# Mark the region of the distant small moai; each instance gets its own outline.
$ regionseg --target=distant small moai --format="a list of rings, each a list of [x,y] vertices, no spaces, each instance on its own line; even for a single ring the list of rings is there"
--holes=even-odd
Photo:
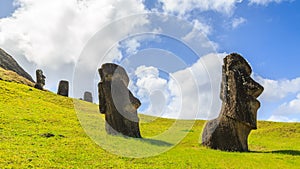
[[[87,91],[84,93],[84,101],[91,102],[92,104],[93,100],[92,93]]]
[[[224,64],[222,68],[222,79],[220,96],[222,101],[222,108],[218,118],[208,121],[206,124],[202,134],[202,144],[213,149],[217,149],[227,151],[236,151],[243,152],[248,151],[248,136],[252,130],[257,128],[257,111],[260,106],[260,102],[256,99],[263,91],[263,87],[252,79],[251,76],[252,71],[250,66],[246,60],[239,54],[234,53],[224,57]]]
[[[59,83],[57,94],[59,95],[68,97],[69,91],[69,82],[65,80],[61,80]]]
[[[39,69],[37,69],[36,72],[36,82],[34,87],[38,89],[43,90],[43,88],[45,84],[45,78],[47,78],[43,75],[43,71]]]
[[[106,126],[106,133],[113,135],[122,134],[130,137],[141,138],[139,126],[139,119],[137,113],[137,109],[141,104],[139,100],[129,91],[127,87],[129,83],[129,78],[124,68],[118,65],[111,63],[107,63],[102,65],[100,69],[98,70],[102,81],[98,84],[99,96],[99,108],[101,113],[105,114]]]

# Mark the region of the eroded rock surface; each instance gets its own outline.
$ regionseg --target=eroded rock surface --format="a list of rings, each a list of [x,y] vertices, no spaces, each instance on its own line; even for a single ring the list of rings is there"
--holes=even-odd
[[[69,82],[65,80],[61,80],[59,83],[57,94],[59,95],[68,97],[69,91]]]
[[[17,63],[15,59],[3,50],[0,47],[0,67],[1,67],[6,70],[9,70],[15,72],[19,75],[25,78],[31,82],[34,83],[34,81],[30,75]]]
[[[36,82],[34,87],[38,89],[43,90],[43,86],[45,85],[45,78],[47,78],[43,75],[43,71],[39,69],[37,69],[36,72]]]
[[[263,91],[263,87],[252,79],[250,76],[252,72],[250,65],[247,62],[241,55],[234,53],[224,57],[224,64],[222,68],[222,79],[220,96],[222,101],[222,108],[218,118],[207,122],[202,134],[202,144],[213,149],[218,149],[226,151],[239,151],[241,152],[248,151],[248,142],[247,142],[250,131],[257,128],[257,111],[260,106],[260,102],[256,99]]]
[[[139,119],[137,113],[137,109],[141,104],[139,100],[129,91],[127,87],[129,83],[129,79],[125,69],[118,65],[111,63],[103,64],[99,70],[101,81],[98,85],[99,95],[99,108],[101,113],[105,114],[106,126],[106,130],[108,134],[116,135],[117,134],[122,134],[126,136],[140,138],[141,136],[139,128]]]

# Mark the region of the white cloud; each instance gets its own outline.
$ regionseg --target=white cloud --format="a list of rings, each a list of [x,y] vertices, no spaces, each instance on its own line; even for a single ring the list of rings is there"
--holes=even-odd
[[[189,67],[169,74],[171,78],[167,80],[159,76],[159,72],[157,68],[151,67],[141,67],[135,71],[139,73],[136,90],[138,97],[143,99],[143,101],[147,100],[147,103],[152,103],[153,107],[150,106],[144,113],[156,115],[169,118],[198,119],[212,119],[217,117],[220,111],[221,105],[221,101],[219,97],[222,71],[222,60],[227,54],[210,54],[200,58],[196,63]],[[267,120],[272,121],[281,121],[288,122],[299,121],[300,111],[300,79],[298,78],[290,80],[275,80],[265,79],[254,74],[254,79],[264,86],[265,89],[260,98],[262,109],[269,106],[275,102],[276,104],[281,103],[281,106],[278,106],[276,110],[266,117]],[[296,98],[290,101],[286,102],[284,100],[288,95],[298,93],[299,93]],[[155,93],[155,91],[160,91],[160,94]]]
[[[255,4],[258,5],[262,5],[266,6],[271,3],[279,3],[277,4],[284,2],[288,2],[286,1],[291,2],[294,0],[249,0],[249,4],[251,5]]]
[[[300,119],[300,83],[300,77],[294,79],[288,80],[273,80],[260,77],[261,76],[254,75],[254,79],[259,82],[263,87],[264,85],[264,91],[260,97],[262,109],[266,106],[267,107],[274,107],[272,111],[270,112],[261,112],[264,113],[270,113],[269,117],[267,117],[267,120],[272,121],[281,121],[286,122],[299,121]],[[266,111],[270,111],[268,110],[263,110]],[[290,98],[294,96],[294,98]]]
[[[247,20],[245,18],[241,17],[237,18],[234,18],[232,21],[232,28],[234,29],[243,24],[247,22]]]
[[[136,39],[131,39],[126,41],[124,46],[126,49],[126,53],[129,55],[133,55],[137,53],[138,49],[141,45]]]
[[[288,96],[288,94],[294,94],[300,92],[300,77],[290,80],[275,80],[259,77],[261,76],[254,76],[254,79],[258,81],[263,87],[264,85],[264,91],[260,97],[262,101],[272,102],[280,100]]]
[[[137,0],[123,1],[113,0],[115,1],[107,0],[103,1],[89,0],[84,1],[68,0],[41,0],[37,1],[33,0],[18,0],[20,7],[14,12],[13,16],[9,18],[1,19],[0,26],[0,35],[1,39],[0,44],[5,49],[12,49],[21,51],[20,55],[24,55],[30,61],[35,63],[40,66],[44,66],[56,68],[65,63],[74,63],[79,55],[86,42],[103,26],[116,19],[133,13],[144,12],[144,7],[141,2]]]
[[[286,102],[284,103],[279,106],[275,113],[277,115],[296,115],[296,114],[300,116],[300,94],[298,94],[295,99],[291,100],[292,101]]]
[[[222,71],[222,58],[225,57],[225,54],[209,54],[202,57],[194,64],[191,67],[184,70],[173,73],[176,78],[183,82],[184,85],[181,89],[183,94],[184,92],[188,96],[183,98],[183,103],[186,103],[186,105],[190,105],[195,104],[199,106],[198,111],[197,118],[206,119],[211,119],[217,117],[219,113],[221,106],[221,101],[219,97]],[[183,108],[183,112],[187,112],[187,117],[194,117],[188,114],[190,108],[191,107],[187,106]],[[193,79],[188,79],[186,78],[189,71],[193,73]],[[189,86],[193,86],[193,80],[197,81],[196,82],[197,91]],[[197,99],[198,103],[195,103]]]
[[[83,48],[89,40],[95,33],[106,25],[122,17],[138,13],[145,13],[144,4],[139,0],[129,0],[125,1],[113,0],[47,0],[17,0],[16,2],[20,7],[15,11],[11,17],[0,19],[0,47],[12,54],[16,59],[22,65],[33,75],[36,68],[42,68],[47,77],[46,82],[46,88],[56,91],[58,80],[63,79],[72,80],[73,68]],[[114,32],[119,32],[131,30],[136,24],[144,24],[146,21],[137,21],[133,20],[130,24],[125,24],[120,27],[111,29],[107,36],[103,36],[97,47],[98,49],[100,44],[103,46],[115,39],[109,36],[117,34]],[[113,51],[114,55],[106,56],[111,59],[120,59],[122,56],[119,51]],[[89,69],[92,66],[84,66]],[[93,63],[97,64],[97,62],[90,62],[89,64]]]
[[[166,12],[174,14],[174,13],[179,15],[181,16],[185,15],[191,11],[195,9],[197,9],[203,11],[207,11],[211,10],[230,15],[232,14],[236,4],[242,2],[242,0],[176,0],[178,1],[170,0],[159,0],[163,5],[163,10]]]
[[[156,115],[170,118],[193,119],[197,118],[206,119],[211,119],[218,116],[221,106],[221,100],[219,99],[219,95],[221,79],[221,70],[222,64],[221,60],[226,54],[210,54],[200,58],[197,62],[190,67],[169,74],[169,78],[163,78],[159,76],[159,70],[154,67],[141,66],[136,69],[135,74],[137,78],[136,85],[131,87],[138,98],[140,98],[142,102],[151,105],[141,113]]]
[[[174,95],[180,93],[178,91],[178,87],[174,81],[172,80],[167,81],[166,79],[160,77],[159,71],[157,68],[150,66],[149,67],[143,66],[139,66],[134,72],[137,79],[135,84],[131,84],[130,87],[134,91],[136,92],[136,96],[142,101],[143,105],[148,105],[144,111],[143,109],[142,113],[147,114],[164,117],[167,117],[166,113],[172,113],[178,114],[178,106],[181,106],[180,102],[175,101],[175,104],[173,99]]]
[[[284,122],[295,122],[300,120],[296,118],[290,118],[285,116],[277,115],[273,115],[266,121]]]

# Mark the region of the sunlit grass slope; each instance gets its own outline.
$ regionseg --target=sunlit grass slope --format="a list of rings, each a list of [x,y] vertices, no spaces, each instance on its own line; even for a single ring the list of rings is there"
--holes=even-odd
[[[14,82],[23,84],[34,87],[34,83],[33,83],[27,79],[23,77],[12,71],[8,70],[6,70],[0,67],[0,79],[6,81],[10,82]]]
[[[299,168],[300,164],[300,123],[286,123],[258,122],[258,130],[252,132],[249,138],[250,153],[224,152],[208,149],[198,144],[205,121],[196,121],[190,130],[191,121],[180,121],[181,125],[180,129],[175,128],[166,138],[158,137],[168,129],[174,127],[175,120],[157,118],[142,116],[141,132],[145,139],[133,139],[116,136],[105,136],[103,116],[98,113],[96,105],[63,97],[50,92],[40,91],[25,85],[10,82],[0,81],[0,168]],[[121,150],[130,156],[142,156],[144,152],[152,152],[170,148],[170,150],[155,156],[144,158],[132,158],[115,155],[123,148],[120,144],[126,144],[127,149]],[[181,134],[188,134],[179,144],[172,140],[172,133],[176,137]],[[131,147],[145,147],[148,149],[131,151]],[[113,146],[112,151],[106,146]]]

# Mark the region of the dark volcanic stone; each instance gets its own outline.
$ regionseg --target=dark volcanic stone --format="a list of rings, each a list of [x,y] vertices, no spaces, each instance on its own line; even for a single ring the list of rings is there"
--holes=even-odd
[[[57,94],[59,95],[68,97],[69,91],[69,82],[65,80],[61,80],[59,83]]]
[[[252,72],[251,67],[243,57],[238,54],[234,53],[224,57],[224,64],[222,68],[222,79],[220,96],[222,101],[222,108],[218,118],[207,122],[202,134],[202,144],[213,149],[218,149],[226,151],[248,151],[248,145],[247,141],[250,131],[257,128],[256,119],[257,121],[257,111],[260,106],[260,102],[256,99],[263,91],[263,87],[252,79],[250,76]]]
[[[141,138],[139,127],[139,119],[137,115],[137,109],[141,104],[139,100],[133,96],[133,94],[129,91],[127,87],[129,83],[129,79],[125,70],[125,69],[118,65],[110,63],[103,64],[99,71],[101,81],[98,85],[99,95],[99,108],[101,113],[105,115],[106,125],[106,129],[107,133],[112,135],[121,134],[131,137]]]
[[[93,100],[92,93],[87,91],[84,93],[84,101],[91,102],[92,104]]]
[[[43,71],[39,69],[37,69],[36,72],[36,76],[37,80],[34,87],[38,89],[43,90],[43,86],[45,85],[45,78],[47,78],[43,75]]]
[[[30,75],[21,67],[19,65],[13,58],[13,57],[8,54],[3,50],[0,47],[0,67],[1,67],[6,70],[10,70],[17,73],[19,75],[25,78],[34,83],[34,81]]]

